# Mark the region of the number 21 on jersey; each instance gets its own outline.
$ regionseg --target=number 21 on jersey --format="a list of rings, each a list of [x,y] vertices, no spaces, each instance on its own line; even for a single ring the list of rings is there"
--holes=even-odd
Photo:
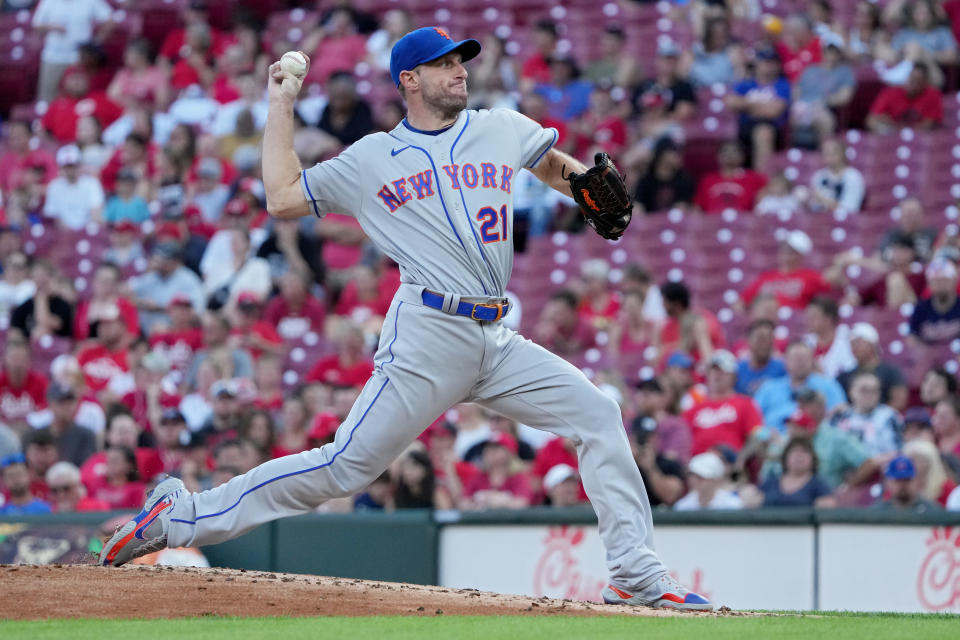
[[[476,215],[477,221],[481,223],[480,230],[481,241],[485,244],[502,241],[506,241],[508,237],[508,223],[507,206],[505,203],[500,209],[499,213],[492,207],[484,207],[479,210]]]

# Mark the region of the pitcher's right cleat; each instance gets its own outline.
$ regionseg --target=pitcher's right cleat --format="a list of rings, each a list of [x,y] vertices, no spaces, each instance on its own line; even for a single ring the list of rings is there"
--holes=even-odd
[[[162,549],[167,546],[167,532],[171,509],[178,494],[186,489],[183,483],[179,478],[167,478],[158,484],[148,496],[143,509],[140,513],[117,530],[101,551],[99,562],[105,566],[120,566],[136,558]]]
[[[641,591],[631,593],[608,584],[603,591],[604,602],[608,604],[622,604],[697,611],[712,611],[714,607],[706,598],[688,590],[668,575],[664,574],[656,581]]]

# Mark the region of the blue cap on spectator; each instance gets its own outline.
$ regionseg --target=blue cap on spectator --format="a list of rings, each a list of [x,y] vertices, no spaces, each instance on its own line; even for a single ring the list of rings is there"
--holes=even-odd
[[[14,464],[26,464],[25,456],[21,453],[14,453],[16,454],[11,454],[1,459],[0,460],[0,469],[5,468]]]
[[[687,353],[676,351],[669,356],[666,365],[667,367],[675,366],[685,368],[691,368],[695,365],[693,360]]]
[[[903,420],[905,424],[914,423],[920,424],[926,427],[931,427],[932,424],[930,411],[924,407],[910,407],[903,413]]]
[[[891,460],[888,464],[885,471],[885,477],[893,479],[910,479],[914,478],[916,473],[914,464],[909,457],[901,455]]]
[[[439,27],[425,27],[410,32],[400,39],[393,47],[391,52],[390,71],[395,87],[400,85],[400,73],[405,70],[411,70],[419,65],[436,59],[456,50],[460,51],[463,62],[475,57],[480,53],[481,45],[477,40],[469,39],[457,42],[450,37],[445,30]]]

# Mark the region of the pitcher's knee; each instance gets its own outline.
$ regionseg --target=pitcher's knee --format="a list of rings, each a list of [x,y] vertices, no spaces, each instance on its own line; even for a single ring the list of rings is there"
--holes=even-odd
[[[351,469],[345,470],[333,471],[333,481],[331,484],[331,498],[342,498],[352,496],[368,487],[372,484],[383,474],[382,470],[378,472],[374,469]]]
[[[605,393],[601,393],[597,409],[600,411],[603,423],[618,426],[622,425],[622,412],[618,402]]]
[[[623,431],[622,415],[619,403],[600,391],[590,401],[590,409],[585,411],[584,420],[585,431],[601,439],[606,438],[611,434]]]

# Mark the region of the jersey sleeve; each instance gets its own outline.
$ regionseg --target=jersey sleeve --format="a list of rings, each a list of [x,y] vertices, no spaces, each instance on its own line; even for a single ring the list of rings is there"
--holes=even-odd
[[[363,191],[360,181],[360,175],[354,147],[350,147],[338,156],[317,164],[301,172],[301,188],[314,214],[321,218],[330,212],[341,213],[355,217],[360,209]]]
[[[534,168],[548,151],[558,140],[558,131],[553,128],[545,128],[530,118],[515,111],[506,109],[504,112],[511,121],[521,150],[521,166],[527,168]]]

